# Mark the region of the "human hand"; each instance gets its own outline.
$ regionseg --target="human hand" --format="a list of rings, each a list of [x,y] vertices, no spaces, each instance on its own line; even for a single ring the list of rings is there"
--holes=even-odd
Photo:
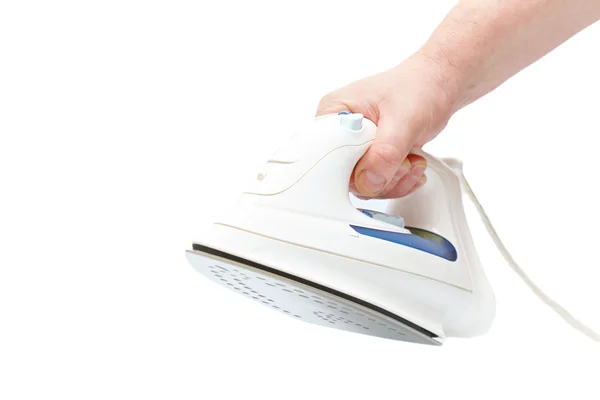
[[[425,170],[427,166],[425,159],[420,156],[408,153],[415,147],[419,148],[432,139],[445,127],[456,107],[456,86],[451,71],[438,62],[420,53],[416,53],[398,66],[379,74],[358,81],[324,96],[318,105],[317,116],[334,113],[346,110],[362,114],[377,125],[376,137],[369,149],[357,164],[350,182],[350,191],[361,198],[395,198],[407,195],[425,184],[426,180]]]

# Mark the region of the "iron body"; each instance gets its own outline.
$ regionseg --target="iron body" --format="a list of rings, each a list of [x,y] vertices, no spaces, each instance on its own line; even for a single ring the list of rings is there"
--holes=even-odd
[[[487,332],[495,316],[495,299],[476,252],[463,210],[459,161],[452,159],[438,159],[420,150],[412,151],[428,159],[428,184],[408,196],[390,201],[386,212],[357,209],[349,198],[348,183],[355,165],[370,146],[375,136],[376,125],[359,114],[341,113],[320,117],[302,127],[272,156],[240,195],[234,208],[220,217],[186,253],[191,266],[211,280],[254,301],[298,320],[351,332],[422,344],[440,345],[449,337],[474,337]]]

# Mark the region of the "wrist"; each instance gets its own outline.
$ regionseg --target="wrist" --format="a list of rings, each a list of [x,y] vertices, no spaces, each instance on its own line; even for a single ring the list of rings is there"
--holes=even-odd
[[[446,106],[453,113],[459,110],[464,102],[466,96],[465,89],[467,82],[461,70],[454,65],[450,60],[438,54],[429,52],[425,48],[421,48],[412,55],[422,66],[421,70],[427,73],[436,91],[442,98]]]
[[[452,87],[457,110],[471,103],[479,97],[481,82],[485,80],[484,76],[489,67],[490,60],[494,60],[494,49],[498,47],[492,43],[493,39],[490,35],[490,28],[481,23],[482,15],[487,13],[478,6],[475,10],[469,2],[455,6],[449,14],[417,52],[419,54],[437,63],[443,75]],[[488,19],[488,25],[492,24]]]
[[[459,70],[450,64],[419,50],[395,68],[398,74],[403,75],[409,74],[412,78],[419,93],[419,107],[429,108],[435,120],[430,123],[434,125],[444,125],[456,111],[460,109],[464,97],[463,80]]]

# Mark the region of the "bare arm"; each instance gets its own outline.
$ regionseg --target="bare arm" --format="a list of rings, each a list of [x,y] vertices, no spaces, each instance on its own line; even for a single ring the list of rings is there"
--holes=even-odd
[[[389,70],[353,83],[323,97],[317,110],[318,115],[346,110],[362,113],[378,125],[376,140],[356,166],[349,189],[358,195],[374,198],[402,197],[426,183],[425,160],[408,153],[414,147],[420,147],[440,133],[456,111],[490,92],[518,72],[543,56],[600,18],[600,0],[460,0],[420,49],[399,65]]]
[[[582,30],[600,19],[600,0],[463,0],[456,5],[420,50],[420,52],[454,69],[452,74],[459,91],[459,107],[470,103],[491,91],[524,68],[533,63]]]

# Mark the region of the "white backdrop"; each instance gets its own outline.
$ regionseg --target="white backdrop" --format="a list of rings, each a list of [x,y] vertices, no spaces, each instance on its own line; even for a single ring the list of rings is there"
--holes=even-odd
[[[270,1],[119,1],[93,2],[61,1],[3,1],[0,6],[0,399],[335,399],[460,397],[464,399],[559,398],[599,399],[600,346],[572,329],[536,298],[504,263],[470,207],[469,219],[480,255],[497,296],[498,314],[490,334],[473,340],[452,340],[438,348],[375,339],[300,323],[231,293],[204,279],[188,265],[183,254],[207,222],[224,210],[247,176],[293,131],[295,119],[312,118],[320,97],[328,91],[398,63],[424,41],[452,4],[444,1],[338,0]],[[469,180],[514,257],[541,286],[583,320],[600,330],[600,267],[597,227],[600,222],[597,157],[600,26],[595,25],[453,118],[445,132],[425,149],[437,155],[462,157]]]

